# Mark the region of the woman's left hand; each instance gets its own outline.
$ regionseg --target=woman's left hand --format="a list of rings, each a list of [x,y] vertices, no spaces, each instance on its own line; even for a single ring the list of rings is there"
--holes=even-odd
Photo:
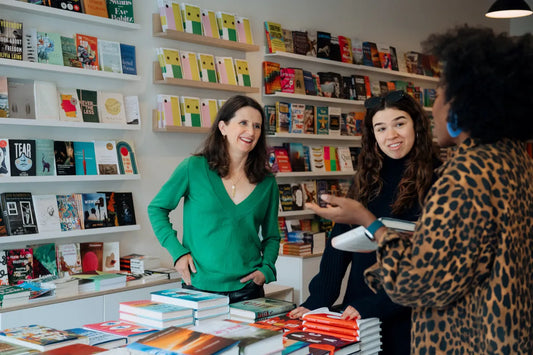
[[[242,278],[240,281],[241,283],[245,283],[249,281],[249,280],[253,280],[253,281],[256,285],[263,286],[266,281],[266,279],[264,275],[261,271],[257,270]]]
[[[317,214],[332,221],[341,223],[361,225],[365,227],[371,224],[377,218],[359,202],[355,200],[347,198],[324,194],[321,197],[323,201],[327,202],[327,207],[320,207],[319,205],[312,203],[306,203],[305,206],[313,211]]]
[[[359,313],[355,308],[351,306],[347,306],[343,313],[341,317],[341,319],[353,320],[361,318],[360,314]]]

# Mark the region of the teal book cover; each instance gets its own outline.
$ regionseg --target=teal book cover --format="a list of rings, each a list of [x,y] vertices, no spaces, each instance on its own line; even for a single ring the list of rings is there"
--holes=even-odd
[[[98,175],[95,155],[94,142],[74,142],[74,153],[75,161],[76,175]]]
[[[38,62],[41,63],[59,65],[63,66],[63,56],[61,42],[61,38],[60,34],[56,33],[44,32],[37,32],[37,46]]]
[[[54,141],[50,139],[36,139],[36,158],[35,156],[36,164],[36,176],[56,176],[55,166]]]

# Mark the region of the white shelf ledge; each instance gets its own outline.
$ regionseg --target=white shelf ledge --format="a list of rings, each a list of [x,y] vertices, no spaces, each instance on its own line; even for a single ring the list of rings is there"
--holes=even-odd
[[[364,101],[356,100],[349,100],[345,99],[333,98],[318,96],[297,94],[281,92],[275,92],[277,93],[267,95],[263,95],[263,97],[270,97],[285,98],[287,99],[314,102],[321,102],[335,104],[348,105],[362,107],[364,106]]]
[[[359,143],[361,140],[361,136],[350,136],[332,135],[320,134],[322,135],[314,134],[310,134],[288,133],[277,133],[273,135],[267,135],[267,139],[284,139],[297,140],[299,141],[304,139],[315,140],[340,141],[346,141],[355,143]]]
[[[312,216],[316,214],[311,210],[307,209],[303,209],[305,210],[286,211],[284,211],[278,212],[278,217],[291,217],[308,216]]]
[[[140,130],[140,125],[134,125],[116,124],[104,123],[82,122],[72,122],[56,120],[40,120],[32,119],[10,118],[0,118],[0,125],[32,126],[43,127],[72,128],[94,129],[115,130]]]
[[[305,172],[279,172],[275,174],[276,178],[282,178],[303,177],[349,177],[354,175],[356,171],[337,171],[315,172],[307,171]]]
[[[66,182],[111,181],[121,181],[140,180],[141,178],[140,174],[130,175],[116,174],[118,175],[76,175],[54,176],[18,176],[13,177],[7,176],[0,176],[0,183],[35,183],[58,182]]]
[[[12,0],[0,0],[0,6],[28,13],[33,13],[71,20],[78,22],[78,21],[96,24],[100,24],[126,30],[136,29],[135,30],[142,28],[139,24],[126,22],[102,17],[84,14],[55,8]]]

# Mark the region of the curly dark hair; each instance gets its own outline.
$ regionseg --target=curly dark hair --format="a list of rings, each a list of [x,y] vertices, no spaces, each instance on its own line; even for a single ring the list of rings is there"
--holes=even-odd
[[[227,143],[220,131],[218,126],[220,121],[227,123],[232,119],[237,111],[244,107],[251,107],[260,112],[262,119],[262,123],[265,123],[265,114],[260,104],[252,98],[242,95],[235,95],[227,100],[218,112],[210,131],[199,151],[195,155],[205,157],[211,169],[217,172],[219,176],[224,177],[229,174],[230,162],[230,158],[227,147]],[[248,179],[251,183],[260,183],[267,175],[272,174],[267,165],[268,160],[267,147],[264,124],[261,127],[261,134],[255,147],[248,155],[245,167],[245,172]]]
[[[533,138],[533,120],[531,116],[533,111],[533,35],[529,33],[516,37],[511,37],[504,33],[495,34],[491,28],[476,28],[465,25],[456,27],[442,34],[431,34],[422,44],[424,51],[434,55],[443,62],[443,75],[440,83],[445,90],[445,100],[450,103],[450,111],[456,113],[458,126],[475,138],[484,143],[494,142],[503,138],[507,138],[524,141]]]
[[[361,151],[358,158],[358,166],[353,183],[347,196],[356,199],[366,206],[371,201],[378,196],[383,186],[383,182],[380,177],[380,173],[383,166],[384,154],[378,146],[374,133],[372,119],[377,112],[389,108],[397,109],[408,113],[412,119],[416,137],[413,147],[407,156],[406,169],[399,183],[397,196],[392,205],[392,213],[398,214],[407,210],[417,203],[422,206],[424,197],[432,183],[434,164],[439,160],[437,151],[433,144],[429,118],[424,110],[418,102],[408,94],[404,94],[397,102],[387,102],[387,100],[381,100],[381,104],[376,107],[367,109],[363,123],[362,132]]]

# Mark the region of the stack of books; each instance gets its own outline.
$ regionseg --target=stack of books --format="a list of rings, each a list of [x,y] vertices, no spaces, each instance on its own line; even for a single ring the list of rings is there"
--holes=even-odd
[[[52,288],[55,290],[55,294],[57,298],[74,296],[78,294],[79,290],[79,280],[68,276],[67,277],[45,280],[41,281],[41,286],[45,288]]]
[[[193,309],[194,325],[199,325],[205,321],[229,319],[229,297],[211,293],[199,291],[180,288],[176,288],[174,289],[170,289],[152,292],[151,297],[151,301],[166,303]]]
[[[117,321],[110,321],[95,323],[87,324],[83,325],[83,328],[95,331],[120,337],[126,339],[127,344],[131,343],[139,339],[157,331],[157,329],[149,327],[138,325],[131,322],[127,322],[121,320]]]
[[[248,323],[253,323],[268,318],[284,315],[296,307],[294,303],[286,301],[263,297],[234,303],[230,305],[230,311],[231,319]]]
[[[88,338],[68,331],[60,330],[45,326],[39,325],[27,325],[3,330],[0,334],[0,340],[7,343],[19,345],[40,351],[46,351],[77,343],[88,344]]]
[[[277,330],[281,332],[285,332],[293,330],[299,330],[303,329],[302,320],[298,318],[298,319],[291,318],[287,314],[283,315],[277,316],[272,317],[252,323],[249,325],[261,328],[266,328],[274,330]]]
[[[17,286],[4,285],[0,285],[0,302],[1,308],[13,307],[26,304],[29,302],[30,290],[25,289]]]
[[[91,272],[81,273],[77,274],[73,274],[72,277],[79,279],[79,292],[89,292],[102,291],[112,289],[126,287],[126,276],[121,274],[111,273],[106,273],[98,271],[93,271]]]
[[[377,318],[368,318],[366,319],[361,319],[357,321],[359,329],[358,330],[359,334],[361,351],[361,355],[369,355],[378,354],[381,350],[381,321]]]
[[[183,326],[192,325],[194,321],[192,309],[175,305],[147,300],[139,300],[135,301],[121,302],[119,306],[119,311],[120,319],[142,325],[160,329],[172,326]]]
[[[288,255],[303,256],[312,254],[312,244],[304,242],[297,242],[281,241],[280,245],[279,254],[282,255]]]
[[[159,257],[147,256],[138,256],[130,259],[130,272],[134,274],[144,274],[146,269],[147,270],[161,267]]]
[[[179,279],[182,277],[181,276],[177,270],[173,268],[170,268],[160,267],[158,268],[154,268],[145,270],[145,274],[161,274],[166,275],[167,279]]]
[[[123,336],[119,336],[98,331],[89,329],[81,328],[73,328],[65,330],[88,338],[88,345],[95,346],[106,349],[110,349],[125,345],[127,342],[127,338]]]

